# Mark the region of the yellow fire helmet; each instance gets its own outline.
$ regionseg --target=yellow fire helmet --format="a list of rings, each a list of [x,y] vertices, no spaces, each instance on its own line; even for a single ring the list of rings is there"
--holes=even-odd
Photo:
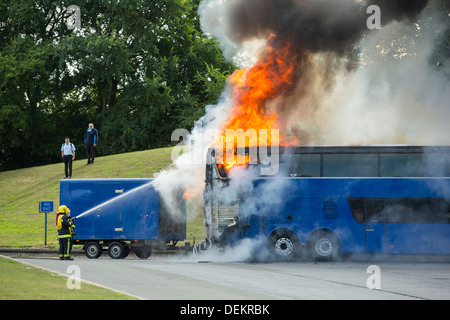
[[[66,214],[70,213],[70,209],[66,206],[65,205],[61,205],[58,209],[58,212],[61,213]]]

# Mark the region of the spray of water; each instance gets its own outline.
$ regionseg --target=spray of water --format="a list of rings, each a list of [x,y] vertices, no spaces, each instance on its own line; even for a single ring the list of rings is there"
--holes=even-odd
[[[146,192],[151,188],[153,188],[153,181],[132,189],[118,196],[104,202],[83,212],[76,216],[77,220],[84,217],[95,213],[99,214],[102,208],[118,206],[116,205],[122,203],[128,199],[135,197],[146,196]]]

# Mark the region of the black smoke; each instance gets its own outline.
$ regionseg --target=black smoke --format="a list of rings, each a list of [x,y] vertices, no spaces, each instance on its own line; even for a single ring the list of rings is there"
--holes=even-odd
[[[234,42],[239,43],[256,38],[264,37],[271,33],[275,34],[278,41],[287,41],[295,47],[294,52],[298,53],[311,52],[332,52],[340,56],[351,53],[355,45],[368,30],[366,22],[369,16],[366,12],[368,5],[376,5],[380,7],[382,24],[387,24],[393,20],[414,19],[427,4],[428,0],[374,0],[358,3],[352,0],[242,0],[232,2],[230,12],[228,16],[230,28],[229,35]]]
[[[370,0],[369,3],[380,7],[382,14],[382,23],[385,24],[391,22],[392,20],[401,21],[406,19],[411,21],[415,19],[428,4],[428,0]]]

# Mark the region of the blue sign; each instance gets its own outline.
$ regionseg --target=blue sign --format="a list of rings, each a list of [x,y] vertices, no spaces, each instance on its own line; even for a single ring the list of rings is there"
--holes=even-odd
[[[54,208],[54,202],[52,201],[40,201],[39,204],[39,212],[45,212],[43,213],[53,212]]]

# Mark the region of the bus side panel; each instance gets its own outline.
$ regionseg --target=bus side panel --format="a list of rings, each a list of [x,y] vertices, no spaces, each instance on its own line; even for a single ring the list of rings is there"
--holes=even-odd
[[[349,206],[347,199],[340,198],[338,202],[338,215],[339,223],[338,227],[334,231],[337,235],[340,240],[340,251],[348,253],[362,253],[366,251],[365,240],[366,235],[364,223],[359,223],[354,219]]]
[[[253,194],[243,196],[240,209],[241,219],[241,234],[245,237],[256,237],[262,233],[266,238],[276,229],[287,229],[293,231],[302,243],[306,242],[309,236],[317,229],[327,229],[333,231],[339,238],[342,252],[400,253],[450,254],[450,226],[449,222],[450,208],[446,199],[450,199],[450,179],[404,178],[301,178],[277,181],[278,190],[269,194],[259,191],[269,189],[262,184],[274,182],[260,179],[254,182]],[[448,205],[442,212],[430,211],[431,217],[447,215],[447,219],[440,217],[438,223],[405,223],[393,222],[391,212],[392,206],[386,204],[396,199],[418,201],[429,199],[443,202],[439,205]],[[348,202],[351,198],[363,200],[364,216],[360,216],[357,211],[352,212]],[[379,201],[386,203],[381,212],[376,208]],[[419,210],[418,212],[428,220],[429,215]],[[403,209],[408,214],[412,214],[409,210]],[[271,197],[276,201],[269,201]]]
[[[399,253],[410,254],[450,254],[448,243],[450,239],[450,224],[442,218],[440,223],[406,223],[392,222],[392,206],[385,204],[385,209],[376,216],[367,217],[365,223],[359,223],[352,217],[352,213],[347,203],[340,211],[340,218],[346,217],[346,222],[357,243],[365,243],[366,251],[371,252]],[[408,200],[425,199],[450,198],[450,179],[391,178],[382,179],[355,179],[358,183],[342,194],[348,197],[358,197],[362,199],[383,199],[387,201],[398,198]],[[406,204],[402,214],[423,216],[426,220],[428,215],[436,215],[437,211],[424,212],[418,211],[414,213],[410,210],[406,210]],[[353,251],[348,240],[343,238],[343,251]],[[365,235],[363,242],[360,234],[364,231]],[[405,219],[396,215],[395,219]],[[365,202],[367,210],[369,202]]]
[[[436,254],[450,254],[450,248],[449,244],[450,238],[450,224],[414,224],[392,223],[387,223],[387,251],[391,253],[396,253],[415,254],[419,253]]]

